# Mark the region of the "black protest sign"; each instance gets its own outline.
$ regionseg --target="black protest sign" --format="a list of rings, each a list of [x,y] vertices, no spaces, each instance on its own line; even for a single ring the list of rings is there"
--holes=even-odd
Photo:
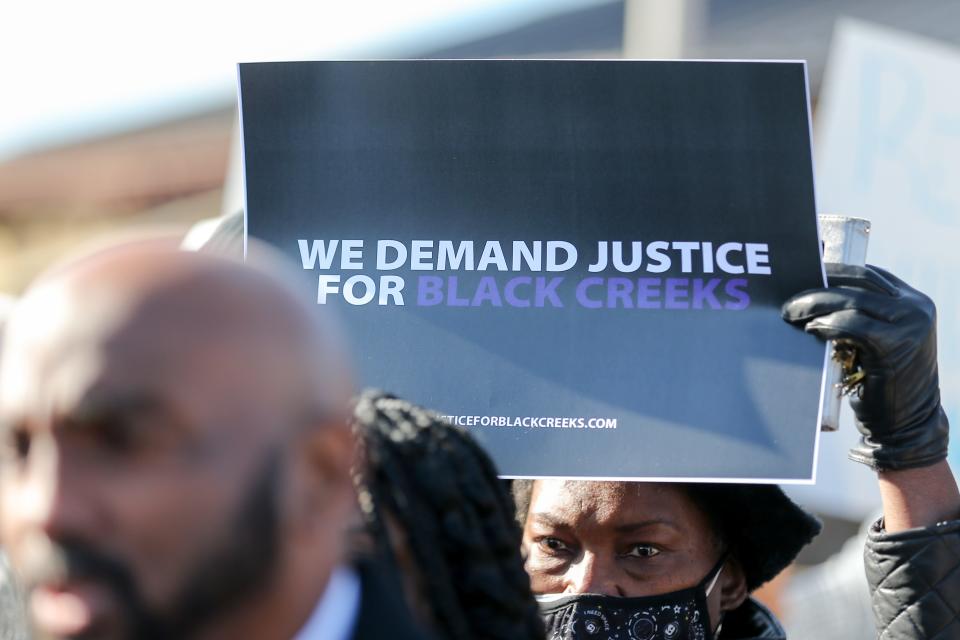
[[[793,293],[823,284],[816,227],[805,75],[803,63],[568,61],[387,61],[241,64],[240,70],[248,233],[280,248],[303,270],[303,296],[340,313],[364,382],[430,407],[469,430],[487,447],[504,475],[785,481],[810,479],[816,443],[823,346],[780,320],[779,305]]]

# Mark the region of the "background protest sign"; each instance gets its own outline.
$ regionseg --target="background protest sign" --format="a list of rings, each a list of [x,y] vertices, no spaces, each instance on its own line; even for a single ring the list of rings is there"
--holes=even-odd
[[[487,447],[504,475],[798,481],[812,478],[824,347],[780,319],[779,305],[794,292],[823,285],[816,228],[805,74],[803,63],[479,61],[244,63],[240,73],[248,232],[284,250],[302,269],[304,296],[339,310],[360,361],[361,380],[432,408],[470,430]]]
[[[817,174],[822,212],[864,217],[873,221],[867,262],[885,267],[933,298],[938,308],[938,339],[941,392],[944,407],[952,424],[960,424],[960,297],[957,293],[960,276],[960,178],[960,49],[913,35],[859,21],[845,20],[837,26],[822,90],[817,120]],[[960,467],[960,443],[956,437],[951,444],[951,461]],[[848,443],[856,437],[852,423],[848,423]]]

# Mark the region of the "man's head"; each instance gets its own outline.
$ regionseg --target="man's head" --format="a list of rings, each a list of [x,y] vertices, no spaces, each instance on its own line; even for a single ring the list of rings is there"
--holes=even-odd
[[[305,605],[308,613],[340,554],[340,530],[353,501],[349,477],[352,440],[345,422],[351,383],[338,347],[272,272],[213,257],[180,252],[165,243],[151,241],[103,251],[62,266],[36,283],[19,303],[7,327],[0,369],[0,413],[5,458],[0,475],[0,535],[31,591],[30,606],[41,632],[64,637],[256,637],[256,621],[269,612],[274,631],[294,633]]]
[[[736,556],[732,555],[720,528],[711,515],[683,485],[650,483],[539,480],[515,482],[514,491],[523,528],[523,548],[533,590],[536,594],[594,594],[623,597],[637,597],[661,595],[695,587],[704,582],[721,559],[726,558],[718,579],[707,600],[711,621],[720,620],[721,613],[737,608],[747,596],[747,584],[743,570]]]

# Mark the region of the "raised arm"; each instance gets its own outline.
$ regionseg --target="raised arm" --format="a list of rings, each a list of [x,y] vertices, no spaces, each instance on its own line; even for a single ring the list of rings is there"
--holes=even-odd
[[[960,637],[960,527],[960,490],[947,462],[948,422],[941,405],[938,380],[935,306],[931,300],[888,272],[878,268],[827,264],[829,288],[802,292],[783,305],[784,319],[823,339],[836,340],[847,353],[847,379],[851,403],[862,438],[849,457],[877,471],[884,516],[872,529],[864,558],[871,589],[876,620],[882,640]]]

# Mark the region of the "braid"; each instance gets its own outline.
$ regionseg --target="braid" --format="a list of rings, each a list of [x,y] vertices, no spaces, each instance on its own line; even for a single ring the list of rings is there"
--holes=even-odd
[[[542,640],[545,635],[520,554],[520,532],[515,522],[513,502],[498,479],[492,461],[467,432],[443,422],[435,414],[392,396],[373,391],[362,394],[356,404],[353,421],[367,461],[355,476],[366,525],[381,550],[393,557],[386,517],[397,523],[405,534],[407,545],[418,569],[419,600],[429,604],[436,633],[448,640],[472,640],[478,638],[497,640]]]

